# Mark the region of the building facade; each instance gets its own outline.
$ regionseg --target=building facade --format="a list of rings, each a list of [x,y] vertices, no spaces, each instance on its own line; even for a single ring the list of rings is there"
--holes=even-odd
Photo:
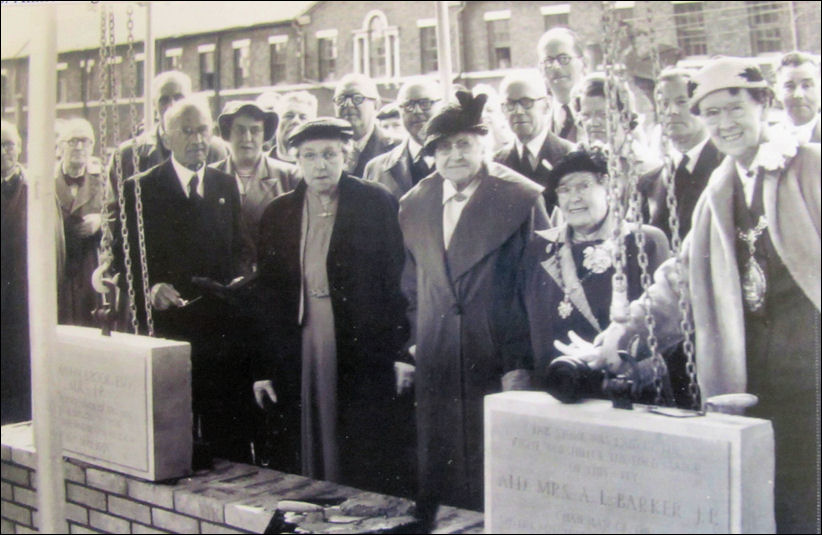
[[[209,97],[215,117],[227,100],[252,98],[269,89],[281,92],[304,88],[318,96],[321,114],[330,114],[334,82],[348,72],[360,72],[377,79],[383,98],[392,101],[404,77],[437,72],[439,62],[436,32],[436,2],[309,2],[304,10],[287,20],[256,21],[248,26],[156,38],[155,43],[155,72],[178,68],[191,76],[194,89]],[[652,44],[675,51],[674,59],[687,66],[697,66],[715,54],[760,56],[766,65],[782,52],[795,48],[820,53],[820,4],[816,2],[724,1],[615,2],[615,16],[623,22],[622,47],[635,49],[640,54]],[[602,61],[604,2],[474,1],[448,3],[454,80],[468,87],[484,81],[495,85],[508,69],[531,68],[536,64],[535,44],[544,30],[557,25],[570,27],[582,37],[590,63]],[[119,128],[103,144],[110,145],[129,136],[135,117],[142,117],[141,101],[147,85],[143,77],[143,42],[135,42],[131,56],[125,43],[117,46],[110,60],[116,81],[110,90],[99,87],[100,49],[61,50],[58,57],[57,105],[59,117],[83,116],[99,126],[102,95],[117,102]],[[10,57],[3,49],[2,72],[2,117],[23,126],[26,122],[28,81],[26,57]],[[134,93],[136,113],[132,115],[128,98]]]

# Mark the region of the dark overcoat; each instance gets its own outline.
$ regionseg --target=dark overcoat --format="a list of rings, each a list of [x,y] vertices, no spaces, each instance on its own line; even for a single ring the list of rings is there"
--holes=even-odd
[[[86,215],[101,213],[103,205],[104,181],[101,163],[93,160],[88,164],[82,183],[78,188],[77,194],[73,197],[62,170],[62,166],[58,166],[55,186],[57,199],[61,209],[66,250],[65,266],[62,273],[58,275],[58,322],[62,324],[89,326],[96,326],[92,313],[97,305],[96,293],[91,285],[91,276],[98,264],[98,248],[100,244],[101,231],[83,238],[78,232]]]
[[[399,145],[387,152],[372,159],[365,167],[363,178],[367,180],[381,183],[388,188],[397,199],[401,197],[414,186],[411,168],[411,161],[407,139]]]
[[[571,142],[561,138],[549,130],[539,152],[536,156],[538,164],[532,171],[529,164],[520,158],[515,142],[510,143],[498,151],[494,157],[494,161],[502,164],[534,181],[545,189],[543,193],[546,203],[546,209],[550,216],[557,203],[555,188],[549,184],[550,173],[553,168],[564,155],[573,150],[574,146]]]
[[[387,152],[400,143],[397,140],[388,136],[381,130],[379,126],[375,126],[370,136],[368,141],[362,151],[359,155],[357,163],[351,174],[357,177],[363,177],[366,165],[374,158],[379,155]]]
[[[395,400],[394,362],[401,359],[408,334],[408,325],[404,314],[407,304],[400,290],[400,280],[403,264],[403,244],[397,217],[397,201],[384,187],[343,174],[338,185],[338,210],[331,237],[326,263],[334,323],[338,371],[338,426],[342,483],[372,490],[391,490],[395,469],[391,464],[398,455],[394,425],[410,426],[412,415],[408,414],[405,421],[395,422],[392,404]],[[268,341],[268,351],[255,365],[255,380],[273,380],[283,427],[279,436],[284,452],[290,459],[280,468],[299,472],[301,393],[301,329],[299,316],[301,295],[300,233],[307,184],[302,181],[296,189],[275,199],[264,213],[261,221],[258,265],[259,273],[256,290],[261,331]]]
[[[516,273],[525,248],[535,229],[546,228],[547,220],[540,186],[500,164],[490,163],[479,171],[480,184],[464,208],[446,252],[443,242],[443,177],[436,172],[417,184],[401,201],[400,220],[406,247],[406,266],[403,277],[403,289],[410,302],[409,315],[414,327],[419,470],[419,505],[426,507],[439,502],[476,509],[482,509],[483,455],[483,396],[502,391],[501,377],[508,371],[531,368],[516,342],[504,343],[509,331],[508,303],[514,293]]]

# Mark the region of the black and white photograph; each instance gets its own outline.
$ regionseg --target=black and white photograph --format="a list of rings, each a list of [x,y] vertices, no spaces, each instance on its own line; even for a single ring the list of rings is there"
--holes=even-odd
[[[2,390],[2,531],[9,533],[821,533],[822,516],[822,324],[822,203],[821,100],[822,4],[815,1],[474,1],[184,1],[2,2],[2,14]]]

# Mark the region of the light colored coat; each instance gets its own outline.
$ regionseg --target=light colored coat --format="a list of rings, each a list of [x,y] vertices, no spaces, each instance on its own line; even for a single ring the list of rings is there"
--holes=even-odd
[[[684,243],[681,258],[686,268],[692,300],[698,375],[703,398],[721,394],[746,391],[747,383],[744,313],[739,272],[736,255],[733,195],[736,172],[733,160],[727,156],[713,174],[694,211],[692,230]],[[763,186],[763,203],[770,237],[777,253],[797,284],[819,311],[822,288],[819,269],[822,252],[820,245],[820,146],[815,144],[799,146],[796,156],[788,160],[785,170],[765,171]],[[674,272],[674,258],[661,265],[655,276],[655,283],[649,291],[654,299],[657,333],[664,345],[674,342],[680,335]],[[628,331],[639,332],[643,323],[640,304],[634,303],[631,310],[632,322]]]

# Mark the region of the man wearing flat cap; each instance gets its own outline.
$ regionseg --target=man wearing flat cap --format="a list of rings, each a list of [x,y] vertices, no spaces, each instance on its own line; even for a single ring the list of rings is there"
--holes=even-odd
[[[817,462],[820,444],[819,398],[820,260],[820,144],[799,144],[792,135],[770,140],[765,123],[773,93],[755,61],[748,58],[721,57],[712,60],[694,75],[689,87],[691,112],[699,117],[719,151],[727,155],[713,173],[695,208],[690,232],[684,242],[679,260],[684,265],[694,321],[696,366],[702,401],[721,394],[753,393],[759,401],[749,406],[746,415],[772,420],[775,448],[774,495],[776,528],[779,533],[806,533],[818,531],[820,481]],[[649,293],[661,351],[682,340],[678,305],[679,286],[674,258],[660,265]],[[583,348],[577,356],[592,363],[603,362],[613,372],[618,372],[622,362],[616,351],[626,348],[635,335],[643,333],[646,314],[642,297],[630,305],[630,319],[625,323],[612,323],[589,352]]]
[[[364,75],[353,73],[343,77],[336,87],[333,99],[337,116],[349,122],[353,128],[353,139],[352,148],[348,155],[346,163],[346,171],[357,177],[363,177],[366,164],[375,157],[388,151],[400,142],[388,136],[377,124],[377,113],[380,103],[380,99],[376,84],[373,80]]]
[[[336,118],[321,118],[299,125],[289,137],[303,179],[294,190],[275,199],[262,215],[258,256],[258,283],[259,314],[269,349],[255,365],[254,394],[261,408],[269,398],[280,410],[279,430],[281,454],[274,458],[275,468],[361,488],[397,495],[411,495],[409,463],[395,453],[405,446],[391,433],[398,425],[407,425],[412,415],[398,416],[396,409],[397,386],[394,374],[395,362],[404,358],[408,329],[404,314],[407,304],[399,288],[404,255],[397,215],[397,200],[381,185],[361,180],[343,171],[353,132],[350,123]]]
[[[264,141],[274,136],[277,129],[278,117],[274,111],[267,111],[255,102],[247,101],[233,101],[226,104],[218,120],[221,137],[228,142],[231,156],[210,166],[235,177],[240,195],[243,232],[246,249],[243,254],[244,272],[253,272],[256,267],[256,244],[259,234],[259,222],[265,209],[274,198],[294,188],[298,181],[296,166],[268,157],[263,150]]]
[[[526,322],[516,322],[507,313],[514,291],[515,274],[522,254],[535,229],[546,229],[548,222],[541,186],[489,159],[483,138],[488,132],[480,117],[487,96],[457,91],[458,104],[449,104],[425,125],[424,150],[435,157],[436,172],[419,182],[400,201],[400,222],[406,246],[406,264],[403,276],[403,289],[408,299],[416,367],[415,374],[419,459],[418,511],[424,523],[432,522],[439,503],[480,510],[483,504],[483,395],[527,386],[530,366]]]

